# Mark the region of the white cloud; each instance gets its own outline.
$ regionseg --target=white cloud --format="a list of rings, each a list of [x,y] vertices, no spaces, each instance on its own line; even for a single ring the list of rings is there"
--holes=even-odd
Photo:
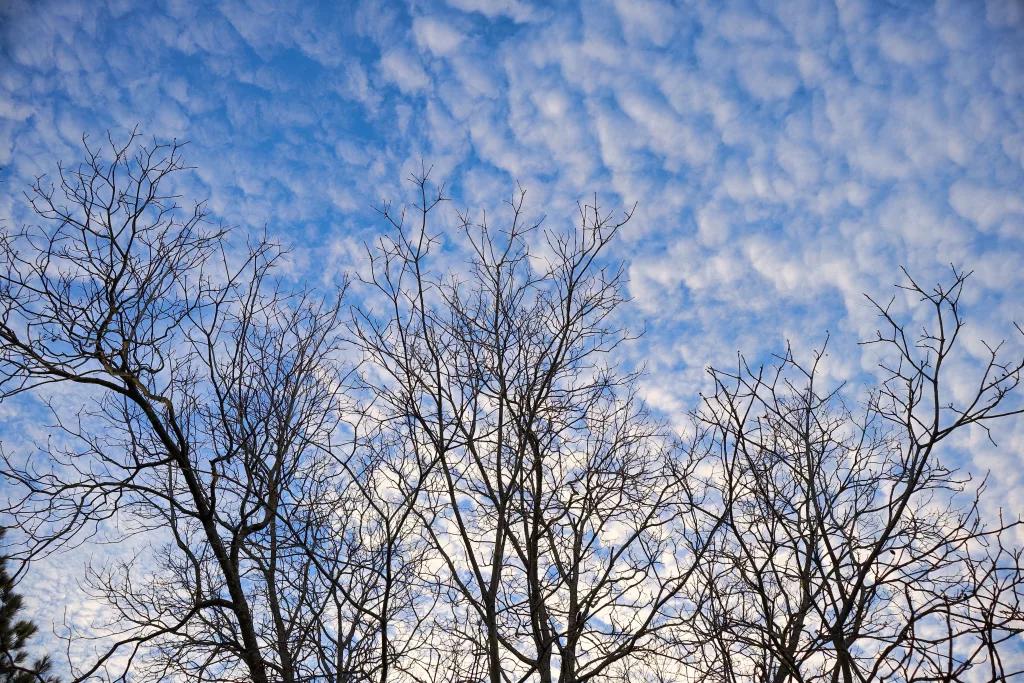
[[[986,0],[985,4],[986,10],[986,20],[989,25],[1000,28],[1005,27],[1019,27],[1024,25],[1024,7],[1016,0]]]
[[[465,35],[453,27],[447,22],[438,19],[427,17],[417,17],[413,22],[413,33],[419,46],[427,49],[435,55],[440,56],[446,56],[452,54],[464,41]]]
[[[675,36],[678,24],[685,18],[686,12],[659,0],[615,0],[615,9],[630,39],[639,42],[649,42],[659,46],[665,46]]]
[[[881,50],[889,59],[906,66],[920,66],[935,61],[939,55],[938,47],[935,43],[935,37],[920,20],[912,23],[908,22],[896,25],[885,23],[880,27],[878,34],[878,40]]]
[[[949,193],[949,203],[959,215],[972,221],[985,231],[1008,215],[1024,213],[1024,200],[1015,192],[982,186],[971,182],[962,180],[952,184]]]
[[[526,23],[539,20],[545,13],[530,3],[519,0],[446,0],[447,4],[465,12],[476,12],[490,18],[506,16],[518,23]]]
[[[424,90],[430,83],[430,79],[419,60],[408,52],[397,47],[387,52],[381,57],[380,64],[382,73],[387,80],[398,86],[403,93],[412,94]]]
[[[558,90],[543,92],[536,92],[530,95],[532,100],[542,114],[550,119],[557,121],[562,119],[571,106],[570,101],[564,91]]]
[[[789,98],[800,85],[799,72],[795,67],[795,56],[783,50],[751,48],[739,49],[739,58],[736,62],[736,70],[745,89],[758,100],[769,101]]]

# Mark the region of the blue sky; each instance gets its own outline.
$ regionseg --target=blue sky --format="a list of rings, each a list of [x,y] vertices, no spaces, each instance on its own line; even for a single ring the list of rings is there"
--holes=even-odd
[[[968,293],[969,339],[1006,340],[1024,315],[1024,3],[1019,0],[699,2],[615,1],[532,3],[525,0],[308,3],[233,0],[214,4],[182,0],[0,3],[0,217],[15,223],[27,218],[21,190],[32,177],[79,158],[81,133],[122,135],[136,125],[145,135],[191,140],[187,160],[198,167],[181,190],[190,197],[208,199],[216,217],[245,231],[266,228],[295,247],[292,276],[322,285],[361,267],[361,244],[385,228],[370,206],[384,198],[406,198],[402,180],[424,159],[447,184],[456,207],[485,208],[493,218],[518,181],[528,190],[528,207],[554,228],[574,219],[577,201],[597,194],[604,208],[639,208],[612,255],[627,262],[633,301],[625,314],[648,335],[625,353],[624,363],[647,365],[644,394],[673,422],[692,404],[709,363],[732,363],[738,351],[756,359],[783,349],[788,339],[800,352],[833,335],[827,371],[833,381],[858,380],[875,365],[872,351],[855,345],[877,327],[863,292],[887,298],[903,264],[923,281],[938,281],[952,264],[975,271]],[[1024,462],[1021,421],[1004,426],[998,452],[976,434],[962,443],[965,467],[996,472],[995,504],[1008,504]],[[12,436],[18,413],[0,412],[0,435]],[[973,341],[965,346],[965,363],[976,362],[983,347]]]

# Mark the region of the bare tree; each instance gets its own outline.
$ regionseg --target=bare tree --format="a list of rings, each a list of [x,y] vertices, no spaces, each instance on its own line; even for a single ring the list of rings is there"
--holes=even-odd
[[[502,230],[460,215],[460,229],[470,249],[467,275],[433,271],[430,261],[437,237],[430,233],[429,215],[444,199],[441,188],[431,190],[427,172],[411,179],[418,194],[411,221],[385,204],[380,210],[395,230],[370,250],[371,274],[366,281],[385,305],[359,312],[352,333],[383,380],[371,386],[384,419],[418,461],[415,513],[433,550],[447,605],[435,623],[447,647],[424,676],[439,680],[558,680],[563,682],[636,678],[642,667],[677,666],[685,624],[693,617],[688,584],[720,517],[703,507],[703,484],[692,472],[699,459],[687,458],[636,397],[636,374],[621,374],[605,360],[629,335],[613,321],[616,308],[625,301],[621,267],[602,265],[603,252],[630,215],[617,221],[595,206],[580,207],[580,228],[565,232],[543,231],[524,220],[522,190],[508,203],[510,218]]]
[[[85,164],[71,171],[61,168],[58,188],[39,178],[33,187],[32,206],[43,223],[5,234],[0,245],[0,382],[4,398],[66,384],[79,385],[87,399],[84,409],[70,412],[57,394],[50,402],[55,426],[63,436],[41,447],[42,462],[4,452],[4,475],[25,494],[6,506],[28,539],[25,558],[57,550],[100,532],[141,537],[147,547],[138,558],[90,568],[86,585],[107,601],[113,617],[101,627],[106,643],[89,659],[71,663],[75,679],[125,677],[133,666],[157,675],[182,675],[191,680],[356,680],[385,674],[396,649],[386,636],[411,599],[399,538],[360,496],[377,467],[375,459],[362,453],[374,445],[356,433],[360,417],[346,397],[349,366],[342,357],[342,299],[284,287],[271,273],[284,252],[263,237],[238,250],[229,248],[226,229],[208,226],[203,203],[183,213],[165,186],[183,169],[180,144],[143,146],[132,136],[124,145],[112,142],[110,163],[89,147]],[[70,637],[82,645],[81,624],[71,624]],[[127,655],[127,667],[108,669]]]
[[[1021,552],[1006,540],[1017,523],[982,516],[982,487],[947,465],[941,446],[953,434],[1022,412],[1010,404],[1024,365],[1004,362],[997,346],[966,404],[949,397],[949,365],[963,325],[959,298],[966,276],[954,271],[953,286],[928,291],[908,281],[934,320],[917,339],[882,305],[883,381],[858,410],[821,385],[818,354],[808,366],[786,353],[774,369],[711,370],[714,389],[693,416],[696,429],[685,443],[649,412],[639,396],[638,373],[618,369],[614,354],[632,338],[618,317],[626,298],[623,268],[606,253],[627,220],[583,204],[577,227],[548,231],[525,219],[525,192],[513,196],[502,228],[458,214],[463,263],[447,264],[430,222],[445,197],[424,172],[412,178],[417,200],[404,210],[380,207],[390,233],[369,247],[361,304],[347,308],[344,284],[327,296],[274,276],[285,252],[265,237],[235,245],[226,229],[209,225],[203,203],[183,211],[167,185],[184,169],[180,144],[144,146],[134,135],[106,161],[89,147],[84,165],[61,172],[56,187],[38,178],[29,197],[40,222],[0,236],[0,400],[28,393],[46,400],[56,436],[31,454],[2,451],[3,473],[18,494],[5,505],[24,542],[23,561],[102,537],[135,540],[136,555],[87,567],[84,585],[109,607],[102,624],[67,624],[73,680],[145,678],[268,683],[395,681],[770,681],[960,680],[968,673],[999,681],[1014,674],[1000,650],[1023,629]]]
[[[995,346],[967,401],[955,401],[949,386],[951,356],[964,325],[959,297],[968,275],[955,271],[952,285],[926,290],[909,277],[904,288],[919,299],[931,317],[916,338],[887,306],[876,306],[885,327],[871,343],[881,347],[883,380],[857,411],[849,407],[836,389],[823,390],[819,367],[823,350],[804,366],[788,352],[774,369],[748,367],[742,360],[736,371],[711,370],[715,390],[698,414],[716,453],[719,492],[729,511],[724,540],[702,575],[715,595],[702,625],[710,643],[705,664],[720,680],[805,681],[963,680],[968,671],[995,682],[1021,672],[1006,670],[998,647],[1024,630],[1020,601],[1024,577],[1020,550],[1006,545],[1007,533],[1021,521],[983,520],[979,508],[984,482],[967,495],[971,480],[941,459],[940,444],[958,431],[1022,412],[1005,404],[1021,380],[1022,362],[1004,362]]]

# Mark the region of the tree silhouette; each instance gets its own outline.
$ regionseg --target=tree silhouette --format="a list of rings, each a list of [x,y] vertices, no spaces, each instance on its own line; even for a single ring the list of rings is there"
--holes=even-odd
[[[402,683],[675,681],[777,683],[1004,680],[1019,673],[1008,644],[1024,633],[1024,555],[1015,540],[1021,521],[983,518],[982,490],[947,462],[954,438],[1019,415],[1024,358],[993,344],[966,399],[952,388],[971,372],[954,351],[965,325],[960,297],[968,274],[954,269],[952,282],[932,288],[908,278],[902,288],[912,310],[877,303],[880,377],[854,405],[817,368],[823,351],[807,362],[786,351],[772,367],[714,368],[689,432],[679,435],[643,403],[639,372],[617,365],[617,349],[633,340],[619,313],[629,300],[624,264],[608,252],[629,216],[582,204],[576,226],[544,226],[526,219],[525,192],[513,194],[502,216],[456,215],[462,258],[455,265],[435,217],[447,199],[425,169],[412,177],[412,202],[379,206],[387,231],[371,244],[353,287],[363,298],[349,306],[343,286],[325,294],[278,275],[288,253],[264,234],[241,242],[210,221],[203,201],[182,208],[173,179],[186,170],[180,143],[144,145],[134,135],[103,153],[87,148],[85,162],[29,187],[37,224],[0,232],[0,402],[31,392],[46,401],[58,435],[35,453],[0,452],[8,497],[0,510],[18,524],[22,563],[86,541],[102,528],[150,541],[137,557],[89,566],[81,584],[111,617],[67,624],[68,678],[77,681],[173,680],[200,683]],[[0,683],[52,682],[48,658],[30,664],[24,645],[35,632],[1,562]],[[56,385],[77,387],[87,400],[70,400]]]
[[[37,625],[30,620],[18,618],[24,607],[22,596],[14,592],[15,582],[7,570],[7,555],[0,555],[0,683],[30,683],[34,681],[56,683],[59,679],[51,674],[52,662],[48,656],[44,656],[29,664],[29,653],[26,649],[27,641],[39,631]],[[0,528],[0,545],[7,530]]]

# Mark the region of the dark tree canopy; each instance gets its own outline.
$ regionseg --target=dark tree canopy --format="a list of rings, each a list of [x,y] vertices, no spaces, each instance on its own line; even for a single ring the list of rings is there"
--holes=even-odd
[[[8,557],[0,554],[0,683],[56,683],[59,679],[51,674],[53,666],[51,658],[47,655],[31,660],[29,641],[38,631],[37,625],[30,620],[21,617],[24,609],[22,596],[15,592],[16,583],[8,570]],[[5,529],[0,527],[0,549],[4,546]]]

